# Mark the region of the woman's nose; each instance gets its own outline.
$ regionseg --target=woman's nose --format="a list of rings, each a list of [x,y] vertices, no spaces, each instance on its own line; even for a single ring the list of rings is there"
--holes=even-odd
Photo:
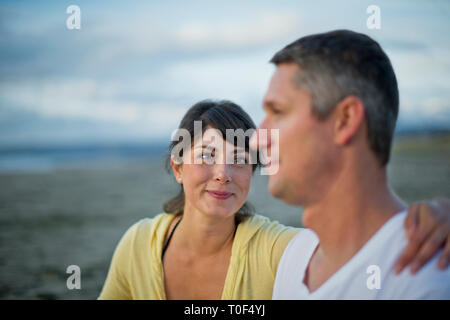
[[[215,180],[221,183],[227,183],[231,182],[231,177],[229,167],[229,165],[225,164],[215,164]]]

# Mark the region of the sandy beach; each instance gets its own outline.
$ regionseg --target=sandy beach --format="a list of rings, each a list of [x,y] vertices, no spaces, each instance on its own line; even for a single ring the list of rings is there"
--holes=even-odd
[[[161,212],[163,202],[176,193],[178,186],[164,168],[162,158],[144,158],[114,165],[98,165],[85,168],[60,169],[36,172],[0,172],[0,299],[95,299],[99,294],[106,276],[114,248],[126,229],[140,219],[153,216]],[[438,138],[416,137],[396,141],[391,163],[388,168],[392,188],[407,202],[439,196],[450,197],[450,140],[448,136]],[[288,225],[301,226],[301,209],[287,206],[272,198],[267,191],[267,178],[256,173],[252,183],[249,199],[259,213]],[[68,290],[66,286],[66,268],[73,264],[81,267],[81,290]]]

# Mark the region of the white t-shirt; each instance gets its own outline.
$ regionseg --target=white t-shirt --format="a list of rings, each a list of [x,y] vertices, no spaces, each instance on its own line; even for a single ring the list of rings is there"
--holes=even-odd
[[[306,229],[299,232],[289,243],[285,250],[278,266],[273,293],[273,299],[392,299],[450,299],[450,269],[442,270],[437,269],[437,263],[441,250],[424,266],[414,275],[410,274],[409,268],[405,268],[399,275],[395,275],[393,269],[395,262],[407,244],[407,237],[402,223],[406,217],[406,211],[395,215],[379,229],[375,235],[343,266],[314,292],[310,293],[307,287],[303,282],[306,269],[313,254],[319,242],[317,236],[312,230]]]

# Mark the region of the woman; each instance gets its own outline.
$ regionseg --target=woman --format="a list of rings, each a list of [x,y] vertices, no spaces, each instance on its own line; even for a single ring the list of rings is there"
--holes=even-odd
[[[277,266],[285,247],[293,236],[302,229],[284,226],[260,215],[252,214],[251,208],[246,202],[252,175],[258,165],[249,163],[248,137],[245,141],[245,152],[233,141],[222,140],[226,135],[226,129],[254,129],[255,125],[247,113],[234,103],[227,101],[202,101],[191,107],[182,120],[179,128],[187,130],[191,138],[189,147],[180,154],[183,163],[178,163],[172,153],[178,141],[172,141],[167,160],[181,189],[179,195],[164,204],[164,212],[151,219],[143,219],[132,226],[122,238],[115,251],[108,275],[99,299],[271,299]],[[202,134],[195,136],[194,121],[202,121]],[[227,157],[232,157],[233,163],[226,162]]]

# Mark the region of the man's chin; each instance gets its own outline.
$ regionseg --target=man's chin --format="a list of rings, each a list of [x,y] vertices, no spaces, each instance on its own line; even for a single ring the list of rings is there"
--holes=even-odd
[[[278,199],[282,200],[283,192],[282,192],[284,188],[283,188],[281,183],[278,181],[277,180],[275,176],[269,176],[268,191],[272,196]]]
[[[293,206],[299,205],[298,203],[298,199],[294,197],[292,192],[288,192],[289,188],[288,184],[287,184],[275,179],[275,177],[270,177],[269,180],[268,188],[268,192],[275,198],[280,200],[285,203],[289,205],[295,205]]]

